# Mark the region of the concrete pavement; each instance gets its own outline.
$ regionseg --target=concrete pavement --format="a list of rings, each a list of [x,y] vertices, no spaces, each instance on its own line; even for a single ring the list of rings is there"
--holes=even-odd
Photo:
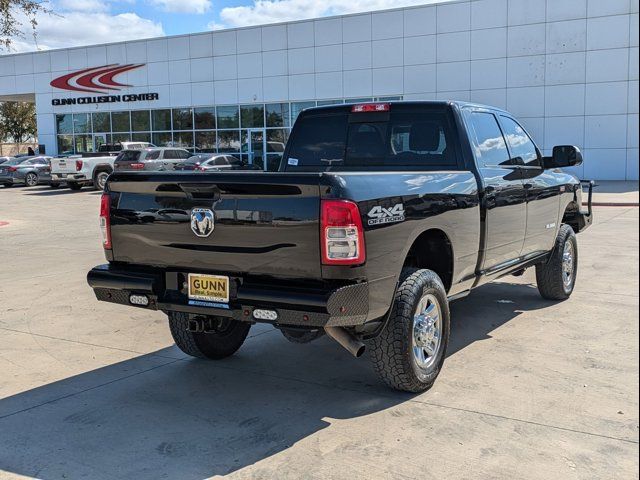
[[[164,315],[97,302],[85,281],[86,271],[103,261],[97,218],[99,194],[89,191],[73,192],[41,188],[0,189],[0,237],[0,478],[76,479],[157,478],[196,480],[212,477],[297,479],[496,478],[638,478],[638,208],[597,208],[594,227],[579,236],[580,266],[577,289],[570,300],[558,304],[542,300],[536,292],[532,270],[518,278],[508,277],[454,303],[451,347],[442,373],[433,389],[421,395],[400,394],[380,386],[366,359],[355,359],[325,337],[309,345],[291,345],[272,327],[258,326],[236,356],[217,363],[186,358],[172,343]]]

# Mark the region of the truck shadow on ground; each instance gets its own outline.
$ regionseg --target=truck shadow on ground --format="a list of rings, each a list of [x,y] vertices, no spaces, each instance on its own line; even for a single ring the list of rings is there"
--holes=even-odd
[[[260,326],[236,356],[218,363],[185,358],[174,346],[46,385],[0,400],[0,470],[43,479],[115,478],[200,480],[215,475],[225,475],[257,463],[252,475],[271,477],[278,474],[258,465],[262,460],[286,451],[291,446],[330,426],[334,419],[347,420],[374,414],[412,400],[416,396],[392,391],[381,386],[365,359],[356,359],[325,337],[309,345],[291,345],[276,330]],[[453,355],[474,342],[490,340],[491,332],[518,316],[520,311],[532,311],[549,305],[528,285],[494,284],[480,289],[470,297],[454,302],[452,333],[449,355]],[[446,366],[439,381],[446,381]],[[420,396],[428,402],[429,392]]]
[[[92,195],[100,195],[102,192],[93,189],[89,187],[85,188],[81,190],[71,190],[71,189],[62,187],[57,189],[53,189],[49,187],[34,187],[30,188],[25,188],[22,193],[26,195],[35,196],[43,196],[47,197],[51,196],[87,194]]]

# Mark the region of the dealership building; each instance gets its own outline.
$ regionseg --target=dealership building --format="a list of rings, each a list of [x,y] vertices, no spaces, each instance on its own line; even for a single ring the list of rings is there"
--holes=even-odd
[[[118,43],[0,56],[0,100],[35,101],[39,141],[48,155],[95,150],[99,144],[130,140],[242,155],[267,169],[276,168],[282,147],[299,112],[306,107],[338,103],[398,100],[459,100],[490,104],[510,111],[518,117],[545,154],[558,144],[575,144],[582,149],[586,162],[575,171],[581,178],[638,180],[638,0],[476,0],[447,2],[368,13]]]

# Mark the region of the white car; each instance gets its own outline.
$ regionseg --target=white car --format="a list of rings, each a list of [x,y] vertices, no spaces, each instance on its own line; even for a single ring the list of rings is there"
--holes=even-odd
[[[65,182],[71,190],[80,190],[83,186],[91,184],[98,190],[103,190],[108,177],[114,170],[114,162],[119,151],[110,151],[105,154],[97,154],[74,155],[66,157],[56,158],[51,159],[51,179],[50,184],[54,189]],[[152,144],[145,142],[123,142],[118,145],[118,150],[141,150],[153,146]]]

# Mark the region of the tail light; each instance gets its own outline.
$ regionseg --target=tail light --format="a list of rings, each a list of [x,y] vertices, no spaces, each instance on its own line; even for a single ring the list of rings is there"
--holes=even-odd
[[[132,163],[130,166],[131,168],[136,170],[140,170],[144,169],[144,163]]]
[[[83,161],[81,160],[77,160],[76,159],[75,164],[76,171],[81,171],[83,166]]]
[[[321,228],[320,232],[321,238],[322,263],[326,265],[359,265],[364,263],[366,258],[363,227],[358,207],[354,202],[345,200],[321,200]]]
[[[351,110],[352,113],[377,112],[386,112],[390,110],[390,104],[386,103],[372,103],[368,104],[358,104],[353,106]]]
[[[100,227],[102,235],[103,245],[103,249],[112,249],[111,241],[110,208],[110,201],[111,201],[109,193],[103,193],[101,197],[100,214]]]
[[[15,172],[17,171],[17,167],[9,167],[8,170],[8,172]]]

